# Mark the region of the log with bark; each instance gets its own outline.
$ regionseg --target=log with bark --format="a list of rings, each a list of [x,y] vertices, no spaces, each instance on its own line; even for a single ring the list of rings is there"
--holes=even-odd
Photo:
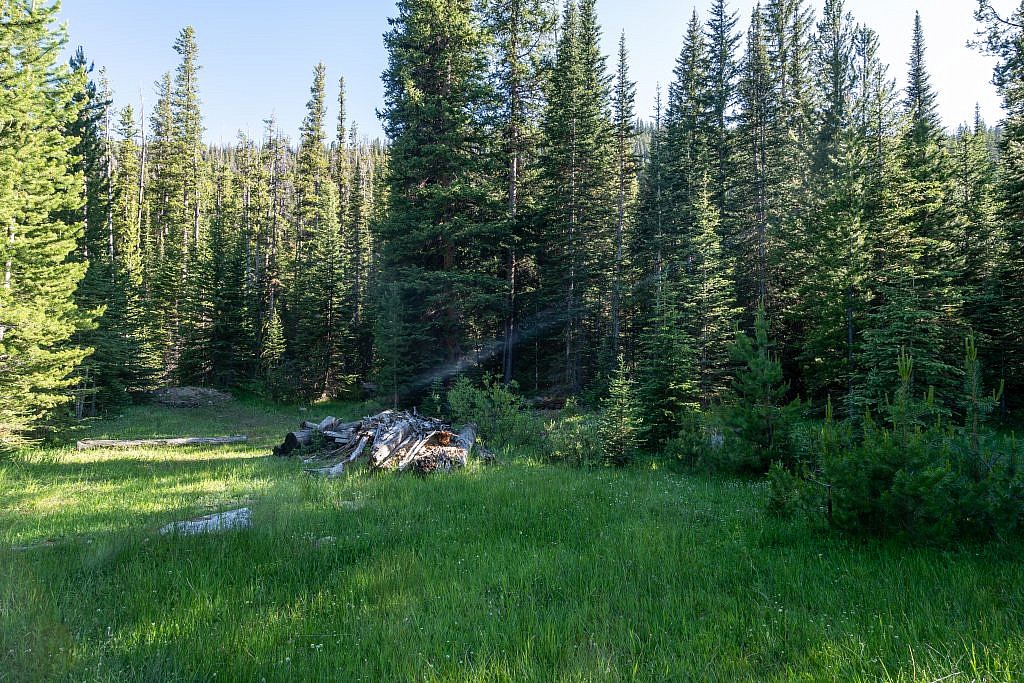
[[[364,457],[370,469],[403,472],[412,471],[424,474],[439,471],[449,471],[465,466],[473,454],[484,461],[492,461],[494,456],[477,444],[478,431],[475,425],[466,425],[457,434],[443,421],[407,412],[390,410],[355,422],[343,422],[330,416],[319,422],[304,421],[300,430],[287,434],[283,443],[274,449],[274,455],[285,457],[303,453],[306,463],[319,463],[319,467],[309,468],[307,472],[334,478],[342,475],[346,469]]]
[[[111,440],[95,439],[81,440],[77,442],[77,450],[84,450],[104,448],[120,448],[173,446],[211,446],[244,443],[248,440],[246,436],[229,436],[227,437],[197,437],[175,438],[128,440]]]

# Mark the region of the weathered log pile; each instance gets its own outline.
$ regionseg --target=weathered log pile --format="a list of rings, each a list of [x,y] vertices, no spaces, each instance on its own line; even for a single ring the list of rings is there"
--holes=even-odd
[[[465,466],[473,454],[485,461],[493,460],[493,456],[477,444],[477,427],[469,423],[456,433],[443,421],[406,412],[389,410],[375,416],[352,422],[343,422],[330,416],[318,423],[304,422],[298,431],[287,434],[283,443],[274,449],[274,456],[289,457],[302,453],[307,463],[316,462],[324,466],[306,470],[313,474],[336,477],[364,458],[371,470],[412,471],[423,474],[440,471],[451,471]]]

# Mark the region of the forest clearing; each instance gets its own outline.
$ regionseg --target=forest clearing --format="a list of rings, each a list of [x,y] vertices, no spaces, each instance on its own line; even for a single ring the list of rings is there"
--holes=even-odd
[[[269,13],[252,1],[0,0],[0,681],[845,681],[1003,683],[1024,675],[1024,0],[373,0],[297,2]]]
[[[156,407],[132,408],[117,420],[88,427],[88,436],[140,438],[241,425],[251,443],[213,449],[150,449],[76,452],[67,448],[35,450],[18,463],[0,465],[0,680],[192,681],[197,680],[424,680],[556,681],[676,680],[1011,681],[1024,667],[1024,633],[1020,628],[1024,575],[1020,545],[942,550],[836,536],[763,515],[766,485],[657,468],[586,471],[542,464],[528,455],[503,459],[501,465],[430,477],[352,474],[336,481],[308,477],[298,462],[269,456],[271,445],[309,413],[245,401],[225,407],[174,411]],[[253,508],[253,528],[198,537],[166,537],[156,533],[163,523],[242,505]],[[330,412],[357,420],[364,407],[333,405]]]

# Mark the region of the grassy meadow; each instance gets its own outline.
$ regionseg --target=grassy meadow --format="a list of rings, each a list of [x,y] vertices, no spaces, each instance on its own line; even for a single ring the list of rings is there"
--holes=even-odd
[[[1024,553],[1019,545],[946,550],[837,536],[766,515],[764,484],[683,473],[649,464],[624,471],[567,469],[507,453],[499,465],[425,479],[355,472],[336,482],[309,478],[299,462],[268,458],[271,445],[303,418],[357,415],[360,406],[319,406],[308,412],[244,402],[192,411],[134,407],[117,419],[94,423],[75,436],[120,438],[247,433],[252,441],[239,447],[76,452],[69,448],[37,448],[0,464],[0,681],[1013,681],[1024,675]],[[155,533],[164,523],[243,505],[253,508],[254,528],[201,537],[165,537]]]

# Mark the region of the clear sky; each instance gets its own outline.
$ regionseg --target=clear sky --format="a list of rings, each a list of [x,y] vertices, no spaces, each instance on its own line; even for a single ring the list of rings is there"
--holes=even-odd
[[[180,28],[190,23],[196,28],[203,67],[200,81],[208,141],[216,143],[234,141],[239,130],[258,136],[264,119],[275,113],[284,132],[294,137],[303,116],[314,64],[322,59],[327,64],[331,82],[343,74],[348,82],[349,112],[366,136],[382,134],[375,112],[382,102],[380,75],[387,64],[381,38],[394,11],[393,0],[301,0],[284,4],[276,0],[63,0],[62,14],[71,32],[69,49],[82,44],[89,58],[107,69],[118,107],[144,98],[148,109],[153,103],[153,83],[178,60],[171,47]],[[928,46],[928,66],[939,93],[941,114],[949,127],[972,118],[976,101],[992,124],[1002,118],[998,97],[990,84],[993,62],[965,46],[974,33],[974,0],[847,0],[847,10],[880,33],[884,57],[901,87],[906,69],[914,10],[921,10]],[[598,7],[605,33],[605,52],[612,54],[621,31],[626,31],[634,80],[638,81],[638,111],[646,118],[653,107],[656,84],[669,82],[686,23],[694,8],[703,14],[711,0],[598,0]],[[732,0],[732,6],[742,14],[741,25],[744,30],[756,0]],[[996,8],[1011,10],[1018,0],[994,0]],[[811,0],[819,8],[824,0]]]

